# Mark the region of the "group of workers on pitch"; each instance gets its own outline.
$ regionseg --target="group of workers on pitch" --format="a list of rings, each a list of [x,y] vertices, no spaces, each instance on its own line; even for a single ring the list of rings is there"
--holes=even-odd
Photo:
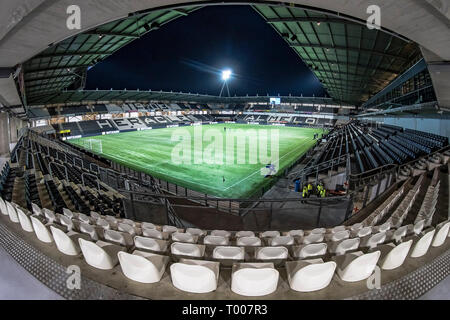
[[[308,198],[312,195],[316,195],[318,197],[325,198],[326,196],[326,190],[322,184],[323,183],[320,183],[316,186],[315,187],[310,183],[306,184],[305,184],[302,190],[302,198]]]

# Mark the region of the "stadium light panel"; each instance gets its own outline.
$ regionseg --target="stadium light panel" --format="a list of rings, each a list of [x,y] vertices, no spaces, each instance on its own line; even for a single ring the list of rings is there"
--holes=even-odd
[[[229,78],[230,80],[231,74],[232,76],[232,71],[228,69],[229,70],[226,70],[222,71],[222,80],[227,81]]]

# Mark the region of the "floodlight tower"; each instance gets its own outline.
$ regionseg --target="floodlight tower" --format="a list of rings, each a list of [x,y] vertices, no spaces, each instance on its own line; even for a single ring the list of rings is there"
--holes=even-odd
[[[228,94],[228,97],[230,97],[230,93],[228,85],[228,81],[231,77],[232,75],[232,71],[228,69],[223,71],[222,72],[222,76],[223,84],[219,95],[221,98],[224,89],[225,87],[226,86]]]

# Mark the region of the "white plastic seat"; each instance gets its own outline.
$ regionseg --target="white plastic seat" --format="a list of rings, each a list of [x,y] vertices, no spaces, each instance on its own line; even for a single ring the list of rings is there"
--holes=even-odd
[[[327,251],[327,244],[325,243],[315,243],[311,244],[308,244],[300,247],[297,256],[300,259],[305,259],[305,258],[321,256],[325,255]]]
[[[137,248],[141,249],[154,251],[159,252],[166,252],[168,247],[168,241],[150,238],[142,237],[137,235],[134,239],[134,243],[136,247]]]
[[[42,210],[46,219],[48,223],[53,224],[53,223],[58,222],[58,220],[54,212],[46,208],[45,208]]]
[[[141,227],[147,229],[156,229],[156,226],[152,223],[146,222],[142,222]]]
[[[178,289],[186,292],[197,293],[208,293],[216,290],[219,276],[219,269],[220,263],[216,262],[200,260],[196,260],[182,259],[180,262],[172,264],[170,267],[170,272],[173,286]]]
[[[324,228],[316,228],[312,230],[311,229],[310,234],[324,234],[326,233],[326,229]]]
[[[392,239],[396,241],[396,242],[400,242],[401,241],[403,237],[405,237],[408,231],[408,226],[402,226],[394,231],[392,235]]]
[[[303,238],[303,244],[319,243],[323,241],[324,239],[324,234],[309,234],[309,235]]]
[[[205,247],[206,246],[194,244],[189,243],[174,242],[171,246],[171,254],[176,255],[194,257],[204,257]]]
[[[158,230],[154,229],[149,229],[143,228],[142,231],[143,236],[156,239],[160,239],[162,240],[166,239],[166,234],[165,234]]]
[[[2,198],[0,196],[0,213],[6,216],[7,215],[9,215],[8,210],[6,204]],[[35,205],[34,203],[31,205]]]
[[[445,241],[449,233],[450,226],[450,222],[448,221],[442,224],[437,226],[438,227],[438,231],[437,231],[433,241],[432,244],[433,247],[438,247],[442,245]]]
[[[271,239],[270,240],[270,245],[273,246],[286,246],[293,245],[294,243],[294,238],[291,236],[278,236]]]
[[[393,248],[388,252],[386,256],[380,259],[380,264],[381,269],[386,270],[392,270],[397,268],[401,266],[405,260],[408,254],[412,244],[414,240],[410,240],[400,244],[396,246],[393,244],[389,244],[385,246]]]
[[[341,241],[343,242],[338,243],[334,252],[337,255],[344,255],[346,252],[355,250],[359,248],[360,240],[360,238],[354,238],[352,239],[348,239]]]
[[[114,225],[117,225],[119,222],[120,221],[116,218],[112,216],[108,215],[107,214],[104,218],[109,222]]]
[[[126,277],[137,282],[144,283],[155,283],[160,281],[165,271],[167,265],[169,261],[169,257],[151,253],[136,250],[131,254],[122,251],[118,252],[118,257],[122,271]]]
[[[291,289],[300,292],[309,292],[321,290],[329,285],[333,277],[336,267],[336,263],[332,261],[324,263],[322,259],[313,259],[315,260],[293,261],[286,262],[286,270],[288,277],[288,281]]]
[[[72,236],[76,236],[78,234],[76,233],[71,231],[67,234],[61,230],[53,226],[50,226],[51,231],[56,245],[58,250],[62,253],[67,255],[74,256],[78,255],[81,251],[81,250],[77,242],[73,241]]]
[[[379,226],[376,226],[374,229],[375,232],[386,232],[391,229],[391,223],[392,222],[388,221],[383,224]]]
[[[359,230],[363,228],[365,226],[361,223],[357,223],[353,225],[350,228],[351,231],[356,234]]]
[[[82,213],[79,213],[78,216],[78,220],[84,223],[89,224],[91,223],[91,221],[90,217]]]
[[[260,247],[255,250],[255,255],[256,259],[261,260],[270,260],[287,259],[288,257],[288,249],[284,247]]]
[[[375,248],[378,245],[383,243],[385,241],[386,237],[386,233],[384,232],[380,232],[367,237],[369,238],[360,245],[363,247]]]
[[[34,230],[30,219],[21,209],[17,208],[16,210],[20,224],[23,230],[27,232],[33,232]]]
[[[102,218],[103,218],[102,215],[99,214],[99,213],[92,211],[90,213],[90,217],[94,219],[95,220]]]
[[[67,208],[63,208],[63,214],[67,217],[71,219],[74,219],[78,218],[78,214],[74,212],[73,212],[69,209]]]
[[[356,236],[360,237],[361,238],[362,238],[371,234],[372,232],[372,227],[368,226],[368,227],[361,228],[356,234]]]
[[[231,236],[231,233],[227,231],[223,230],[215,230],[211,231],[210,235],[213,236],[218,236],[227,238]]]
[[[280,236],[280,232],[278,231],[266,231],[260,234],[261,239],[262,238],[274,238]]]
[[[305,231],[297,229],[299,230],[292,230],[287,233],[287,235],[289,235],[293,237],[302,237],[304,236],[304,232]]]
[[[279,277],[279,272],[274,267],[274,263],[238,263],[233,265],[232,272],[231,290],[237,294],[245,296],[264,296],[273,293],[277,288]]]
[[[114,243],[118,245],[128,247],[133,245],[133,240],[132,236],[128,233],[114,230],[105,230],[104,233],[104,237],[106,241],[109,241]]]
[[[107,220],[102,218],[98,218],[96,221],[96,225],[101,227],[105,230],[110,230],[111,228],[111,226]]]
[[[191,235],[199,237],[202,236],[206,235],[206,231],[196,228],[187,228],[186,231],[186,233],[191,234]]]
[[[188,233],[184,233],[176,232],[171,234],[172,241],[177,242],[196,243],[197,243],[197,237],[192,235]]]
[[[170,234],[176,232],[182,232],[182,230],[177,228],[178,227],[168,225],[164,225],[162,228],[162,232],[164,232]]]
[[[236,238],[245,237],[250,237],[255,236],[254,232],[250,231],[240,231],[238,232],[237,232],[235,236]]]
[[[245,252],[244,248],[240,247],[220,246],[214,248],[213,253],[213,258],[216,259],[221,259],[240,260],[244,260],[245,256]]]
[[[125,223],[119,223],[117,227],[118,231],[125,232],[129,234],[133,237],[137,234],[136,230],[132,225]]]
[[[331,232],[332,234],[340,232],[345,231],[347,230],[345,226],[337,226],[333,228],[332,227]]]
[[[260,238],[256,237],[241,237],[236,240],[236,244],[239,246],[252,246],[250,247],[257,246],[261,246],[262,243]]]
[[[420,257],[426,254],[431,244],[436,230],[434,229],[430,231],[429,231],[418,240],[414,246],[412,250],[411,257],[414,258]]]
[[[120,223],[126,224],[133,227],[136,227],[136,223],[132,220],[124,218],[123,218]]]
[[[363,254],[362,252],[350,253],[343,256],[334,257],[343,260],[343,264],[337,263],[338,267],[337,273],[342,280],[348,282],[355,282],[363,280],[368,278],[373,272],[379,259],[381,252],[379,251]]]
[[[33,214],[35,214],[37,216],[42,216],[42,211],[40,207],[34,203],[30,204],[32,205],[32,210]]]
[[[206,244],[211,245],[221,246],[225,246],[229,244],[229,242],[228,238],[222,236],[208,235],[203,240],[203,242],[206,246]]]
[[[30,218],[36,235],[39,240],[45,243],[51,243],[53,242],[53,238],[50,232],[47,228],[38,218],[31,216]]]
[[[78,241],[86,263],[96,268],[104,270],[109,270],[115,267],[118,263],[118,252],[124,250],[122,247],[101,241],[94,242],[85,240],[83,238],[79,238]]]
[[[16,208],[10,202],[6,201],[6,205],[8,213],[10,220],[14,223],[20,223],[16,210]]]
[[[416,235],[419,235],[421,233],[425,226],[425,219],[421,220],[420,220],[414,224],[414,226],[413,230]]]
[[[58,220],[59,218],[59,223],[67,228],[68,231],[71,231],[75,229],[75,226],[72,220],[66,216],[65,216],[61,214],[57,214]]]
[[[344,231],[340,231],[333,233],[332,232],[331,238],[330,240],[334,242],[341,241],[349,238],[350,236],[350,231],[348,230],[342,230]]]
[[[80,228],[80,232],[88,235],[92,238],[90,239],[97,241],[99,238],[96,230],[94,226],[84,223],[81,222],[79,228]]]

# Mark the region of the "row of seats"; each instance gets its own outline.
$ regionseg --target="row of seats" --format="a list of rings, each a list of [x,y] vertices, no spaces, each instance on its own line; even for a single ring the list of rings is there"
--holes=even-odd
[[[8,199],[6,200],[11,201],[12,197],[12,193],[14,182],[16,177],[16,173],[15,169],[11,169],[10,164],[7,162],[3,168],[1,173],[0,180],[0,192],[3,198]]]
[[[357,224],[350,227],[341,226],[331,229],[315,229],[310,231],[292,230],[281,235],[279,231],[267,231],[259,234],[258,240],[264,241],[272,246],[256,248],[255,254],[262,262],[241,262],[245,257],[245,247],[225,245],[224,240],[257,237],[254,233],[247,231],[233,233],[217,229],[210,232],[191,228],[185,231],[171,226],[159,226],[106,216],[102,216],[94,212],[89,216],[64,209],[62,216],[33,205],[33,215],[12,203],[0,199],[0,210],[3,215],[8,215],[11,221],[20,224],[25,232],[34,232],[39,240],[46,243],[55,243],[60,252],[70,255],[82,254],[87,264],[98,269],[109,270],[120,264],[123,274],[132,280],[143,283],[152,283],[160,281],[169,264],[170,274],[173,286],[186,292],[205,293],[216,290],[223,260],[232,262],[231,291],[246,296],[258,296],[270,294],[276,290],[279,282],[279,270],[275,267],[276,261],[286,256],[287,246],[296,237],[305,239],[309,237],[318,239],[327,237],[331,240],[341,237],[340,233],[355,234],[361,242],[369,235],[373,244],[367,250],[346,252],[332,256],[328,261],[318,254],[310,254],[290,260],[285,259],[284,264],[291,289],[303,292],[309,292],[319,290],[328,286],[335,273],[344,281],[353,282],[363,280],[370,276],[378,263],[383,271],[400,267],[408,256],[415,258],[425,255],[430,245],[436,247],[441,246],[449,235],[450,221],[438,225],[436,229],[416,230],[418,238],[414,240],[402,237],[383,245],[389,231],[395,234],[397,230],[391,230],[382,226],[372,228]],[[169,234],[172,241],[163,243],[164,240],[147,237],[143,232],[160,231],[154,234]],[[210,260],[202,260],[207,244],[209,236],[214,249]],[[131,237],[133,244],[118,240],[126,234]],[[100,238],[97,227],[104,230],[104,237]],[[192,242],[199,239],[203,238],[203,246]],[[310,246],[311,252],[318,249]],[[140,228],[144,235],[138,235]],[[372,230],[378,232],[370,236]],[[166,250],[161,250],[165,243]]]
[[[369,128],[366,124],[359,122],[351,122],[336,130],[333,130],[328,134],[326,144],[321,148],[319,152],[307,166],[318,167],[320,172],[320,164],[343,156],[349,154],[354,156],[351,170],[353,174],[363,173],[386,165],[395,164],[402,164],[416,159],[444,147],[448,144],[448,138],[437,136],[430,136],[426,133],[420,134],[414,131],[408,130],[403,131],[401,127],[384,126],[380,126],[375,129]],[[322,166],[324,170],[329,170],[328,166]]]
[[[87,214],[91,211],[91,207],[105,215],[123,215],[123,207],[121,199],[116,192],[106,186],[102,183],[97,183],[97,179],[94,176],[94,172],[84,168],[84,164],[80,163],[81,167],[74,165],[73,156],[68,153],[63,154],[54,148],[48,147],[47,149],[50,154],[43,157],[37,152],[38,157],[39,169],[43,172],[52,173],[61,183],[62,191],[66,193],[71,201],[74,207],[79,211]],[[50,196],[53,201],[56,193],[52,192]],[[34,148],[39,148],[41,145],[35,142]],[[70,186],[70,182],[76,185],[76,190]],[[86,186],[82,185],[83,181],[82,177],[84,174],[84,182]],[[99,185],[101,190],[94,191]],[[58,153],[62,156],[57,160]]]
[[[391,209],[403,194],[404,192],[404,185],[394,192],[379,206],[366,218],[364,219],[362,223],[366,226],[374,226],[385,217],[385,216]]]

